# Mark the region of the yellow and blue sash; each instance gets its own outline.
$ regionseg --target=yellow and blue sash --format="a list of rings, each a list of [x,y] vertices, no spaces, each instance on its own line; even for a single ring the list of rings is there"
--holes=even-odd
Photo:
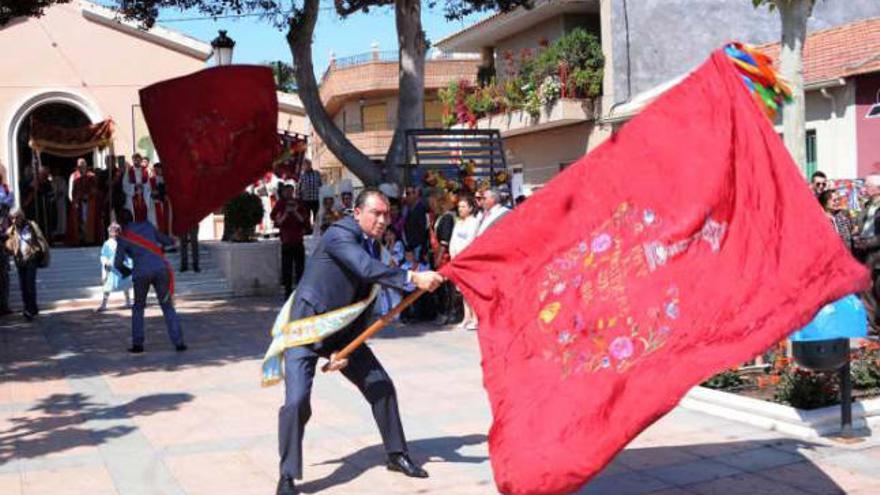
[[[277,316],[271,332],[272,341],[264,357],[262,367],[262,387],[270,386],[279,382],[284,378],[283,355],[286,349],[293,347],[311,344],[322,340],[351,324],[370,306],[377,296],[379,289],[379,285],[374,285],[368,297],[352,304],[325,313],[291,321],[291,315],[295,293],[291,295]]]

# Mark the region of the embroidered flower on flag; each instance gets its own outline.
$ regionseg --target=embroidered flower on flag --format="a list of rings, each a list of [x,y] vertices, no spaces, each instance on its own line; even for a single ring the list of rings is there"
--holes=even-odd
[[[623,360],[632,356],[634,351],[634,346],[632,340],[627,337],[617,337],[612,343],[610,348],[612,356],[618,360]]]
[[[592,240],[591,248],[594,253],[599,254],[604,252],[608,250],[611,246],[612,240],[610,235],[602,233]]]

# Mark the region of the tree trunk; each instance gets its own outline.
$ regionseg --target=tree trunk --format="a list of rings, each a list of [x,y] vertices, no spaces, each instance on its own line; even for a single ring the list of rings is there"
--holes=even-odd
[[[421,0],[395,0],[395,9],[399,48],[399,100],[397,124],[392,142],[385,160],[385,180],[402,183],[402,166],[407,160],[406,154],[405,131],[424,127],[425,54],[426,50],[425,39],[421,21]]]
[[[791,84],[793,102],[783,107],[783,123],[784,141],[787,148],[795,161],[802,171],[806,171],[805,97],[803,75],[803,50],[807,28],[807,21],[812,12],[814,0],[789,0],[775,2],[780,13],[782,28],[782,38],[780,58],[780,69],[782,76]]]
[[[298,93],[314,130],[340,162],[366,185],[377,185],[381,180],[381,171],[367,156],[351,143],[345,135],[335,124],[326,111],[320,97],[318,85],[315,78],[312,57],[312,49],[313,35],[319,9],[319,0],[305,0],[301,14],[292,20],[286,37],[293,56]]]

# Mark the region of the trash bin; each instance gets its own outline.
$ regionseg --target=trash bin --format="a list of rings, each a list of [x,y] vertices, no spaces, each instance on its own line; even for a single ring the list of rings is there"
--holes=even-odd
[[[849,295],[823,307],[809,324],[790,336],[794,360],[798,365],[814,371],[833,372],[839,370],[841,386],[841,437],[851,437],[852,431],[851,383],[849,362],[850,338],[861,338],[867,336],[867,315],[861,300],[854,295]]]

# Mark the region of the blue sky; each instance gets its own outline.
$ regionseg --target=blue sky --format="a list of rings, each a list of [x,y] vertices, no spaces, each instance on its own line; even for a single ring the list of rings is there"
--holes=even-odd
[[[330,52],[334,52],[338,58],[370,51],[370,44],[378,41],[380,50],[397,50],[394,14],[391,8],[374,9],[368,14],[359,13],[343,20],[332,10],[332,2],[322,1],[322,9],[319,15],[313,48],[313,58],[316,70],[320,75],[327,66]],[[283,33],[255,17],[177,22],[173,20],[201,16],[196,12],[181,12],[176,10],[166,9],[161,12],[159,22],[165,27],[183,32],[200,40],[209,42],[216,37],[219,29],[225,29],[236,42],[234,63],[256,63],[275,60],[291,61],[291,56]],[[424,1],[423,26],[430,40],[434,42],[490,14],[487,13],[474,15],[463,21],[446,21],[440,10],[429,10]]]

